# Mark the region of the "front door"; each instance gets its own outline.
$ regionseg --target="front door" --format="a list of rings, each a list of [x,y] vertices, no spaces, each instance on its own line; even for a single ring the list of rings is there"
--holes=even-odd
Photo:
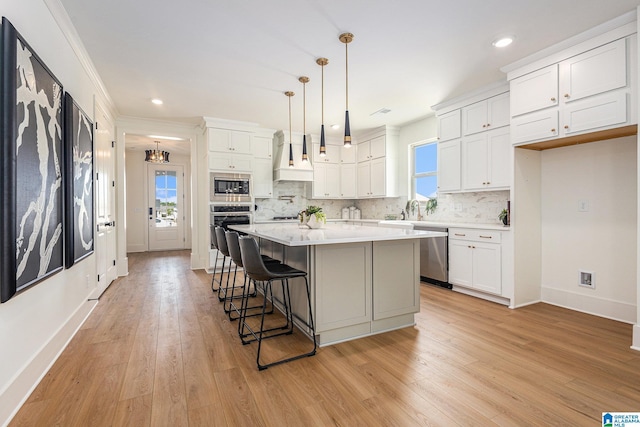
[[[149,194],[148,214],[149,244],[149,251],[180,249],[184,248],[184,232],[185,216],[183,198],[183,167],[179,165],[150,164],[148,170]]]

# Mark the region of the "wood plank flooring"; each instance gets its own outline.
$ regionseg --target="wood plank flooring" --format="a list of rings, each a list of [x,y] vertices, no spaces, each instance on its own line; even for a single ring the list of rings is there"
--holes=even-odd
[[[640,353],[630,350],[632,326],[544,304],[512,310],[500,305],[431,286],[421,286],[421,307],[416,326],[323,348],[315,356],[260,371],[255,366],[255,344],[243,346],[236,335],[236,322],[230,322],[210,289],[210,274],[189,270],[189,252],[170,252],[129,254],[130,275],[116,280],[101,298],[100,303],[12,421],[10,426],[401,426],[425,425],[460,426],[601,425],[602,411],[640,411]],[[297,331],[281,349],[294,352],[310,343]]]

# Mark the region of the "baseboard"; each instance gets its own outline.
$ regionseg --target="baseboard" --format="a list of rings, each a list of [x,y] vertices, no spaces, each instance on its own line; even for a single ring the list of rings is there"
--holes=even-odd
[[[633,327],[633,333],[632,344],[631,349],[638,351],[640,351],[640,324],[635,324]]]
[[[501,296],[497,295],[490,294],[479,291],[473,289],[460,286],[453,284],[452,290],[456,292],[461,293],[483,299],[500,304],[508,306],[510,302],[508,298],[505,298]]]
[[[633,304],[601,298],[549,287],[541,287],[542,302],[581,312],[622,322],[634,324],[637,320],[637,306]],[[640,341],[636,343],[640,345]]]
[[[97,304],[97,301],[86,301],[72,314],[68,320],[56,333],[32,358],[21,372],[17,373],[10,383],[0,394],[0,425],[6,427],[57,359]]]

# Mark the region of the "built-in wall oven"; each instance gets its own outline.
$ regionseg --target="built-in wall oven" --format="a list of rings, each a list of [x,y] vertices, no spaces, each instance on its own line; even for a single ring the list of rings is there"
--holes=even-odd
[[[216,226],[220,226],[226,229],[231,225],[237,225],[252,224],[253,204],[238,204],[232,205],[210,204],[210,224]]]
[[[249,203],[253,203],[251,176],[250,174],[232,173],[214,172],[210,172],[210,202],[224,204]]]

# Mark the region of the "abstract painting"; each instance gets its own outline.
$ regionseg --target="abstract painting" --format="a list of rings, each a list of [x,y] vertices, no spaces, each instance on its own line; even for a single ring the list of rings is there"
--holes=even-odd
[[[76,262],[93,253],[94,244],[93,223],[93,124],[75,102],[70,94],[66,92],[64,102],[64,119],[65,199],[65,268],[69,268]]]
[[[0,248],[0,302],[6,302],[17,292],[63,269],[63,237],[62,137],[63,89],[61,84],[7,19],[2,17],[1,91],[0,112],[1,123],[0,134],[2,141],[0,154],[2,163],[0,197],[3,206],[0,210],[0,225],[2,232],[2,242]]]

